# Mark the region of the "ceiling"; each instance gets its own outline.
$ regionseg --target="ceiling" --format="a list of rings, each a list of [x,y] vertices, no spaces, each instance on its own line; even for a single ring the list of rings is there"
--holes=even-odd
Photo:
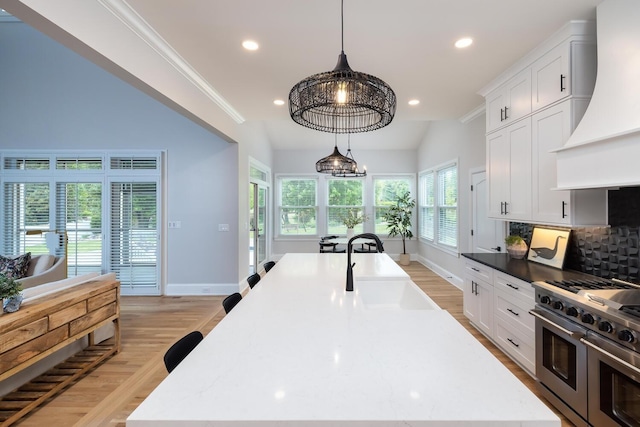
[[[380,130],[351,136],[354,149],[415,149],[427,131],[429,120],[459,119],[482,106],[483,100],[478,91],[530,50],[550,36],[569,20],[595,19],[595,7],[603,0],[344,0],[344,49],[352,69],[377,76],[388,83],[396,93],[398,104],[396,116],[389,126]],[[334,0],[138,0],[0,0],[0,7],[35,26],[24,6],[35,10],[83,41],[82,30],[93,35],[103,32],[105,39],[117,40],[113,28],[94,24],[90,15],[107,5],[125,7],[153,29],[168,46],[246,121],[261,128],[275,149],[331,148],[334,136],[297,125],[289,118],[287,105],[278,107],[272,103],[276,99],[286,100],[291,86],[309,75],[333,69],[340,53],[340,0]],[[474,43],[467,49],[456,49],[452,44],[462,36],[474,38]],[[255,40],[261,46],[257,51],[247,52],[240,44],[246,39]],[[419,106],[409,107],[408,101],[415,98],[420,100]],[[131,31],[125,24],[118,31]],[[213,103],[206,108],[220,108]]]

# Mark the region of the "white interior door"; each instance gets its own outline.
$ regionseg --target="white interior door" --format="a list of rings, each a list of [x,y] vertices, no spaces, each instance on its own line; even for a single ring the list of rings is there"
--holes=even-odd
[[[504,251],[505,246],[504,241],[506,229],[506,221],[500,221],[488,218],[488,183],[486,171],[479,171],[471,174],[472,192],[472,211],[471,215],[472,221],[471,251],[475,253],[492,253]]]

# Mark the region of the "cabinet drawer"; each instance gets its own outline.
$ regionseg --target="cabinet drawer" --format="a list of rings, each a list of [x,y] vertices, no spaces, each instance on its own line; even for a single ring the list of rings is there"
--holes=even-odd
[[[528,312],[536,306],[533,300],[529,301],[518,298],[514,298],[500,289],[495,289],[494,296],[494,305],[496,315],[501,317],[505,320],[524,333],[533,336],[535,329],[535,318]]]
[[[531,284],[527,282],[496,271],[494,284],[496,288],[501,290],[510,295],[527,300],[531,301],[533,306],[535,298],[535,291]]]
[[[535,372],[535,342],[534,337],[524,334],[516,329],[508,322],[500,317],[496,317],[495,328],[495,339],[498,345],[510,356],[533,375]]]
[[[493,282],[493,270],[492,268],[474,261],[468,260],[465,263],[465,273],[471,276],[485,281],[489,283]]]

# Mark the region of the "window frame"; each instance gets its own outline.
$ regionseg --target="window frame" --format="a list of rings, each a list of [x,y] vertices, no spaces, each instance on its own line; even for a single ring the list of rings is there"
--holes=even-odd
[[[273,220],[274,239],[291,240],[297,240],[312,237],[316,238],[320,234],[321,215],[321,209],[319,209],[320,189],[321,186],[316,175],[306,174],[278,174],[276,177],[276,188],[277,194],[276,196],[277,202],[274,208],[278,210]],[[312,208],[315,210],[316,222],[316,234],[300,233],[282,234],[282,223],[281,219],[283,214],[283,209],[290,208],[299,208],[302,206],[283,206],[283,197],[282,192],[284,180],[302,180],[315,181],[315,206],[308,205],[306,208]]]
[[[419,194],[418,204],[420,215],[419,241],[456,256],[459,256],[460,239],[459,191],[460,187],[459,162],[457,158],[456,159],[442,163],[421,171],[418,178]],[[455,206],[443,204],[443,193],[444,189],[441,185],[441,177],[445,172],[451,168],[455,168],[456,201]],[[456,214],[455,234],[456,244],[452,245],[443,242],[442,237],[447,233],[444,233],[440,223],[440,215],[446,210],[455,210]],[[432,238],[425,234],[426,230],[422,213],[423,209],[432,209]],[[424,178],[429,175],[433,175],[432,196],[433,204],[429,204],[428,200],[429,196],[426,191]]]

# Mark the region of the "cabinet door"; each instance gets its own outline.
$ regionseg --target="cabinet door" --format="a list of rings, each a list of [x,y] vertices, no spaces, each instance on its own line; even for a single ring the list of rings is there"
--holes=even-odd
[[[541,111],[532,116],[533,185],[532,186],[533,196],[532,217],[534,221],[558,224],[570,224],[570,191],[552,191],[557,184],[556,154],[549,151],[563,146],[570,136],[571,130],[571,104],[568,100],[553,107]]]
[[[491,131],[499,128],[504,125],[504,109],[506,102],[504,92],[504,88],[501,87],[487,95],[485,107],[486,113],[486,132],[491,132]]]
[[[493,332],[493,285],[473,277],[465,276],[463,294],[463,304],[465,316],[482,332],[491,338]]]
[[[506,134],[509,144],[508,154],[509,156],[509,178],[506,182],[508,195],[507,200],[506,215],[507,219],[530,220],[531,211],[531,119],[527,118],[511,125],[505,129]]]
[[[532,105],[533,111],[550,104],[571,94],[571,76],[569,70],[570,48],[570,44],[562,44],[553,49],[535,62],[532,67]]]
[[[506,106],[507,109],[505,113],[505,125],[512,122],[531,113],[531,71],[528,67],[508,81],[505,88]]]
[[[504,209],[504,204],[507,199],[507,192],[509,176],[509,165],[510,159],[509,146],[509,142],[505,131],[497,131],[487,136],[487,156],[488,200],[488,215],[493,218],[505,220]]]

